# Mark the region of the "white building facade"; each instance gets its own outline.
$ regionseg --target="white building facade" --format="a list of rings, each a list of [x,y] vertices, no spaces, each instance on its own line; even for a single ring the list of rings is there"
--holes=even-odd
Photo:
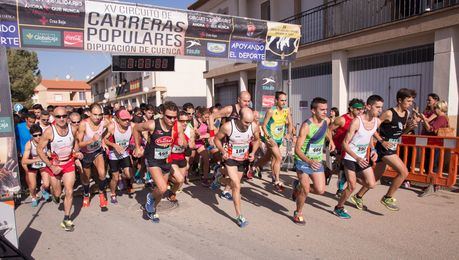
[[[165,101],[172,101],[179,105],[190,102],[196,105],[207,105],[207,94],[206,80],[202,77],[203,73],[206,69],[206,61],[203,59],[191,59],[175,58],[175,71],[167,72],[111,72],[111,65],[87,82],[91,87],[94,101],[103,104],[113,104],[118,103],[124,106],[138,106],[142,103],[147,103],[157,106]]]
[[[457,129],[458,102],[459,34],[459,1],[437,1],[415,0],[390,1],[382,0],[353,0],[337,1],[315,0],[200,0],[189,6],[189,9],[299,24],[302,25],[302,36],[297,59],[292,64],[292,83],[289,103],[292,108],[294,121],[299,124],[309,116],[309,109],[300,108],[300,104],[310,101],[318,95],[329,100],[329,106],[337,106],[341,113],[345,113],[348,101],[355,97],[365,99],[372,94],[379,94],[386,100],[385,109],[395,104],[395,92],[402,87],[417,89],[416,103],[422,111],[426,105],[427,94],[434,92],[448,102],[451,125]],[[256,74],[255,64],[245,64],[215,61],[209,61],[209,67],[204,76],[207,80],[208,91],[214,94],[213,103],[229,104],[235,102],[237,91],[248,90],[253,93]],[[284,74],[284,90],[288,90],[287,71],[285,67]]]

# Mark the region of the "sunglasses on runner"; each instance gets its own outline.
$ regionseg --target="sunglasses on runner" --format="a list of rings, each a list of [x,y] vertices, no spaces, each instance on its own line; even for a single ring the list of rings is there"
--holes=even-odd
[[[81,120],[79,121],[71,121],[72,124],[78,124],[82,121]]]
[[[65,119],[69,116],[65,114],[66,115],[55,115],[55,118],[60,119]]]
[[[43,135],[39,133],[31,135],[34,137],[39,137]]]
[[[174,116],[164,115],[167,119],[172,120],[176,120],[177,118],[177,116]]]

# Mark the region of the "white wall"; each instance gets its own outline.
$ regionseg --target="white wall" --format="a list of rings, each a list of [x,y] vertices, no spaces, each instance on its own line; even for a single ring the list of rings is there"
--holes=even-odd
[[[385,110],[389,107],[390,102],[394,99],[396,93],[389,93],[389,82],[399,79],[404,76],[416,75],[420,75],[420,80],[411,82],[420,82],[420,94],[418,92],[417,103],[421,110],[421,111],[425,108],[426,104],[427,95],[432,92],[433,76],[433,62],[420,63],[387,67],[368,70],[349,72],[349,99],[358,98],[365,100],[371,95],[376,94],[382,96],[385,100]],[[410,85],[405,87],[410,88]],[[391,100],[388,100],[390,95]]]
[[[301,78],[292,80],[292,92],[290,97],[289,106],[292,110],[293,114],[292,118],[295,126],[298,122],[300,124],[312,115],[309,108],[311,102],[313,98],[318,97],[323,97],[329,101],[329,109],[331,108],[332,86],[332,80],[331,73],[327,75],[315,76],[316,77]],[[299,109],[299,103],[303,100],[308,101],[308,108],[304,109]]]

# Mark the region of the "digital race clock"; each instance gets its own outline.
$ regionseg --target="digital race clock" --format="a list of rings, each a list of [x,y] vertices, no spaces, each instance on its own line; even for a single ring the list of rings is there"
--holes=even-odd
[[[175,65],[175,57],[171,56],[137,56],[123,55],[121,56],[112,56],[112,71],[170,71],[174,71]]]

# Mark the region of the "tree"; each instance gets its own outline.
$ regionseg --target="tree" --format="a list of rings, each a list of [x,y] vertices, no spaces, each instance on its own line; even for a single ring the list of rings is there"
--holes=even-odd
[[[30,103],[32,97],[34,93],[34,89],[40,81],[40,72],[38,66],[38,58],[36,52],[23,50],[8,49],[7,51],[9,72],[11,91],[12,98],[12,102],[26,102]]]

